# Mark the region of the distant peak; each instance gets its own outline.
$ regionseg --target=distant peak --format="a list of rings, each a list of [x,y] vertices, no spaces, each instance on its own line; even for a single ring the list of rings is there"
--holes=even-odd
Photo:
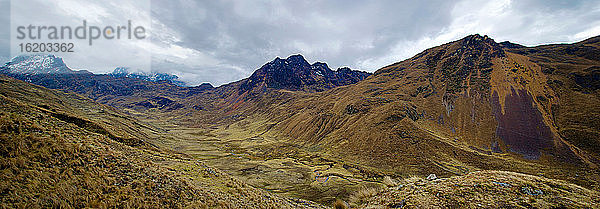
[[[19,55],[11,59],[11,62],[14,63],[21,62],[26,60],[37,59],[43,59],[48,58],[53,59],[58,58],[54,55],[50,54],[31,54],[27,55]],[[59,59],[63,60],[60,58],[59,58]]]
[[[112,73],[113,74],[128,74],[129,72],[129,68],[125,67],[118,67],[114,69]]]
[[[203,83],[198,86],[203,87],[207,87],[214,88],[212,84],[208,83]]]
[[[264,87],[268,88],[293,90],[314,91],[321,91],[339,86],[355,83],[365,78],[370,75],[369,73],[349,70],[343,70],[338,73],[331,70],[325,62],[317,62],[310,64],[301,54],[296,54],[283,59],[277,58],[258,69],[242,84],[240,88],[246,91],[251,89]]]
[[[288,63],[297,64],[306,65],[310,64],[308,62],[302,55],[298,54],[296,55],[292,55],[288,57],[285,61]]]
[[[466,44],[479,42],[492,43],[496,43],[494,40],[486,35],[482,36],[479,34],[474,34],[472,35],[466,36],[466,37],[460,40],[461,41]]]
[[[132,72],[126,67],[118,67],[113,70],[113,72],[108,74],[114,77],[120,77],[135,78],[148,81],[154,82],[158,82],[167,81],[179,86],[185,86],[188,85],[184,82],[179,80],[179,78],[177,75],[169,74],[170,73],[152,72],[149,73],[145,72]]]
[[[481,38],[485,37],[480,35],[480,34],[471,34],[473,35],[469,35],[464,38]],[[484,36],[487,37],[487,35]]]
[[[340,68],[339,68],[335,71],[340,72],[348,72],[353,71],[348,67],[342,67]]]
[[[329,69],[328,65],[326,63],[320,62],[314,62],[316,63],[312,64],[312,66],[318,68],[322,68]]]
[[[269,63],[277,63],[286,61],[289,62],[306,62],[308,63],[304,57],[300,54],[294,54],[296,55],[291,55],[284,59],[283,59],[278,56],[273,59],[274,60]]]
[[[521,48],[525,47],[525,46],[518,44],[507,41],[503,41],[505,42],[500,42],[499,45],[505,48],[513,49],[516,48]]]
[[[291,55],[285,60],[305,60],[305,59],[301,54],[297,54],[295,55]]]
[[[459,49],[459,51],[470,51],[476,53],[481,53],[483,52],[488,53],[495,57],[495,56],[504,57],[504,52],[501,45],[496,42],[491,38],[486,35],[482,36],[478,34],[473,35],[469,35],[464,38],[454,42],[452,42],[455,47],[456,45]]]
[[[20,55],[12,58],[10,62],[6,63],[6,67],[10,73],[29,74],[51,74],[70,73],[74,72],[64,63],[62,58],[55,56],[51,54],[34,54],[32,55]]]

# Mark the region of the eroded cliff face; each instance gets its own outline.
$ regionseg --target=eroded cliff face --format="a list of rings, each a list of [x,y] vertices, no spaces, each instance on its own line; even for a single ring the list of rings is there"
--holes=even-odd
[[[546,84],[546,78],[541,71],[539,66],[529,61],[527,57],[514,54],[508,53],[506,57],[495,60],[492,74],[490,82],[491,104],[493,114],[498,124],[496,128],[496,136],[501,139],[507,151],[515,152],[522,155],[527,159],[539,159],[542,150],[562,145],[558,136],[551,128],[553,126],[550,112],[552,105],[556,105],[556,97],[554,93]]]
[[[526,90],[515,90],[513,89],[509,95],[505,95],[504,102],[504,108],[500,105],[498,93],[494,92],[492,98],[492,105],[495,117],[498,123],[496,130],[496,134],[502,141],[508,151],[519,153],[526,159],[538,159],[542,153],[539,151],[553,146],[554,135],[544,121],[540,111],[536,108],[531,96]]]

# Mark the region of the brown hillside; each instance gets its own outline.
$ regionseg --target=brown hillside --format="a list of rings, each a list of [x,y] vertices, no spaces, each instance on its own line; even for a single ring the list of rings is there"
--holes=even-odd
[[[600,194],[596,191],[590,190],[561,181],[511,172],[499,171],[482,171],[471,173],[467,175],[442,179],[428,180],[414,177],[400,181],[399,186],[392,186],[385,189],[374,190],[368,195],[354,195],[352,204],[362,208],[374,208],[378,207],[397,208],[596,208],[600,206]]]
[[[600,158],[600,119],[600,70],[600,35],[575,44],[562,44],[512,49],[506,50],[511,52],[529,57],[530,61],[540,66],[541,71],[546,78],[546,86],[556,94],[556,98],[535,97],[541,105],[545,105],[546,110],[552,115],[553,122],[559,135],[570,143],[583,150],[588,154],[594,156],[595,162]],[[551,107],[547,106],[550,103],[555,103]]]
[[[212,207],[225,208],[302,208],[322,207],[311,202],[295,199],[283,198],[252,187],[200,162],[157,148],[146,142],[144,137],[152,136],[152,128],[137,121],[107,106],[98,104],[74,94],[51,90],[6,77],[0,76],[0,170],[1,182],[0,207],[13,208],[82,208],[86,207],[113,208],[117,207],[150,208]]]
[[[446,176],[466,173],[480,169],[503,169],[533,174],[541,174],[557,178],[568,179],[581,184],[596,187],[599,177],[596,168],[598,159],[590,145],[580,147],[574,142],[578,140],[565,132],[558,121],[565,117],[555,111],[571,103],[564,103],[563,94],[549,85],[551,76],[545,75],[543,67],[535,59],[507,50],[486,36],[472,35],[460,40],[427,50],[407,60],[380,69],[372,76],[356,84],[337,88],[317,94],[304,94],[279,91],[283,98],[263,100],[259,97],[254,100],[260,105],[242,117],[254,114],[244,121],[252,123],[257,118],[269,117],[272,122],[271,134],[286,137],[291,141],[307,147],[314,147],[346,160],[379,169],[383,172],[403,175],[436,173]],[[599,107],[597,103],[581,98],[586,104],[579,107],[590,113]],[[596,133],[598,126],[593,126],[593,122],[585,122],[592,133]],[[554,63],[567,62],[572,57],[564,57]],[[578,139],[593,144],[596,138]],[[589,49],[583,56],[599,52]],[[241,105],[253,106],[256,102]],[[593,82],[588,85],[588,89],[594,86]],[[594,63],[585,57],[586,62]]]
[[[249,78],[215,88],[187,88],[138,80],[95,77],[81,79],[86,85],[66,79],[39,75],[41,84],[54,84],[54,78],[63,86],[57,88],[78,92],[119,109],[101,105],[75,95],[54,91],[5,78],[0,83],[6,124],[29,124],[44,123],[43,130],[30,124],[24,133],[41,137],[43,142],[70,149],[71,145],[51,136],[53,132],[67,132],[68,139],[87,146],[90,152],[60,151],[100,166],[58,165],[60,172],[74,168],[102,174],[118,173],[97,186],[103,192],[103,205],[110,206],[121,203],[143,206],[163,197],[163,193],[178,193],[167,201],[153,206],[195,206],[199,202],[211,206],[223,205],[233,207],[276,207],[318,206],[306,201],[278,197],[265,191],[330,204],[336,199],[352,200],[352,193],[366,186],[395,184],[392,179],[433,174],[446,179],[433,182],[404,182],[409,186],[387,191],[367,189],[363,195],[380,194],[354,206],[368,207],[372,204],[387,207],[404,205],[418,207],[480,207],[466,202],[479,201],[491,207],[547,207],[551,206],[596,207],[598,200],[590,197],[600,188],[600,149],[600,100],[600,36],[577,43],[528,47],[508,42],[498,43],[486,36],[472,35],[459,40],[426,50],[409,59],[384,67],[370,76],[341,77],[330,70],[321,71],[322,63],[310,64],[296,56],[293,63],[279,58],[264,65]],[[33,154],[20,151],[5,151],[7,162],[26,163],[14,170],[40,171],[47,160],[25,157]],[[140,185],[155,185],[142,177],[130,177],[131,169],[121,167],[123,163],[144,168],[145,176],[163,175],[170,183],[161,183],[166,187],[135,190]],[[10,125],[3,132],[7,147],[35,144]],[[32,194],[56,194],[58,190],[43,191],[38,187],[19,190],[30,184],[8,175],[12,191],[26,191]],[[115,157],[117,164],[110,164],[110,170],[94,160],[99,158],[91,152]],[[72,182],[78,189],[90,174],[84,173]],[[2,202],[16,203],[20,200],[15,193],[10,193]],[[76,199],[85,196],[76,189],[69,190],[61,188]],[[212,167],[217,167],[245,182],[240,183]],[[47,186],[55,177],[45,177],[40,185]],[[433,191],[447,193],[439,199],[432,197]],[[116,200],[115,194],[125,193],[133,190],[124,198]],[[40,204],[44,206],[64,205],[68,203]],[[31,152],[54,152],[36,148]],[[504,187],[491,181],[514,185]],[[120,185],[130,179],[137,183]],[[24,114],[26,118],[16,118],[15,114]],[[174,191],[193,191],[191,195]],[[542,190],[544,195],[529,195]],[[545,178],[564,179],[567,183]],[[7,139],[17,135],[15,142]],[[119,185],[109,185],[118,180]]]

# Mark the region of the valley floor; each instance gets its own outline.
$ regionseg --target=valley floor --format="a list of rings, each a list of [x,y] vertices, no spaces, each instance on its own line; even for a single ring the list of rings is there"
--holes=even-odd
[[[241,208],[323,208],[335,203],[341,207],[376,208],[406,207],[410,208],[487,207],[509,207],[522,208],[541,207],[598,208],[600,204],[600,193],[568,182],[512,172],[471,170],[464,175],[425,179],[421,176],[393,175],[389,177],[390,172],[341,156],[320,145],[303,144],[278,137],[271,132],[272,123],[265,119],[252,119],[205,128],[178,125],[165,118],[150,119],[137,115],[137,120],[121,113],[110,107],[98,104],[77,95],[48,89],[5,78],[0,78],[0,178],[0,208],[89,207],[178,208],[182,207]],[[501,155],[496,160],[507,163]],[[439,135],[440,140],[448,140]],[[562,168],[552,168],[558,172]]]
[[[329,205],[337,199],[342,198],[346,199],[351,193],[365,187],[380,187],[384,185],[375,178],[364,173],[368,168],[348,163],[333,155],[316,150],[311,150],[284,140],[280,140],[263,132],[251,131],[258,129],[254,127],[244,127],[237,124],[209,129],[201,128],[193,128],[162,123],[155,120],[147,121],[158,127],[162,127],[165,132],[157,139],[153,143],[187,155],[192,158],[200,160],[208,165],[219,169],[253,186],[267,191],[297,198],[305,199]]]
[[[600,193],[562,181],[512,172],[498,171],[471,171],[466,175],[430,180],[417,176],[383,176],[381,170],[348,161],[341,157],[315,146],[297,144],[271,135],[268,128],[263,127],[269,121],[257,121],[253,123],[237,123],[209,128],[198,128],[176,125],[157,120],[144,120],[165,131],[153,143],[179,152],[219,169],[255,187],[285,196],[313,201],[326,205],[331,205],[337,200],[343,200],[345,205],[360,208],[393,208],[397,207],[422,208],[468,207],[473,208],[489,207],[546,208],[553,206],[562,206],[570,208],[595,208],[600,206]]]

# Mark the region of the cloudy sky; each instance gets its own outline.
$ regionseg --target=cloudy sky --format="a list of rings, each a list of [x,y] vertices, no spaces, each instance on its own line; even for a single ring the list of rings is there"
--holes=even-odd
[[[0,0],[4,16],[0,18],[4,25],[26,24],[31,23],[58,25],[67,23],[75,26],[85,19],[97,25],[111,25],[126,24],[126,20],[132,20],[136,23],[147,27],[149,38],[143,42],[122,41],[118,42],[100,41],[91,49],[83,49],[76,53],[59,54],[70,67],[101,73],[107,72],[118,66],[144,66],[145,57],[151,56],[150,67],[137,67],[143,71],[157,71],[175,74],[190,84],[209,82],[216,86],[246,77],[263,64],[277,57],[284,58],[292,54],[303,54],[309,62],[324,61],[333,69],[344,66],[372,72],[384,66],[410,57],[425,49],[477,33],[490,36],[498,42],[507,40],[530,46],[541,44],[575,42],[600,34],[600,1],[557,0],[547,1],[510,0],[414,1],[346,1],[342,0],[322,1],[224,1],[164,0],[130,1],[60,0],[56,1],[34,0],[14,0],[8,4],[8,0]],[[15,28],[0,30],[1,56],[8,57],[6,50],[14,47]]]

